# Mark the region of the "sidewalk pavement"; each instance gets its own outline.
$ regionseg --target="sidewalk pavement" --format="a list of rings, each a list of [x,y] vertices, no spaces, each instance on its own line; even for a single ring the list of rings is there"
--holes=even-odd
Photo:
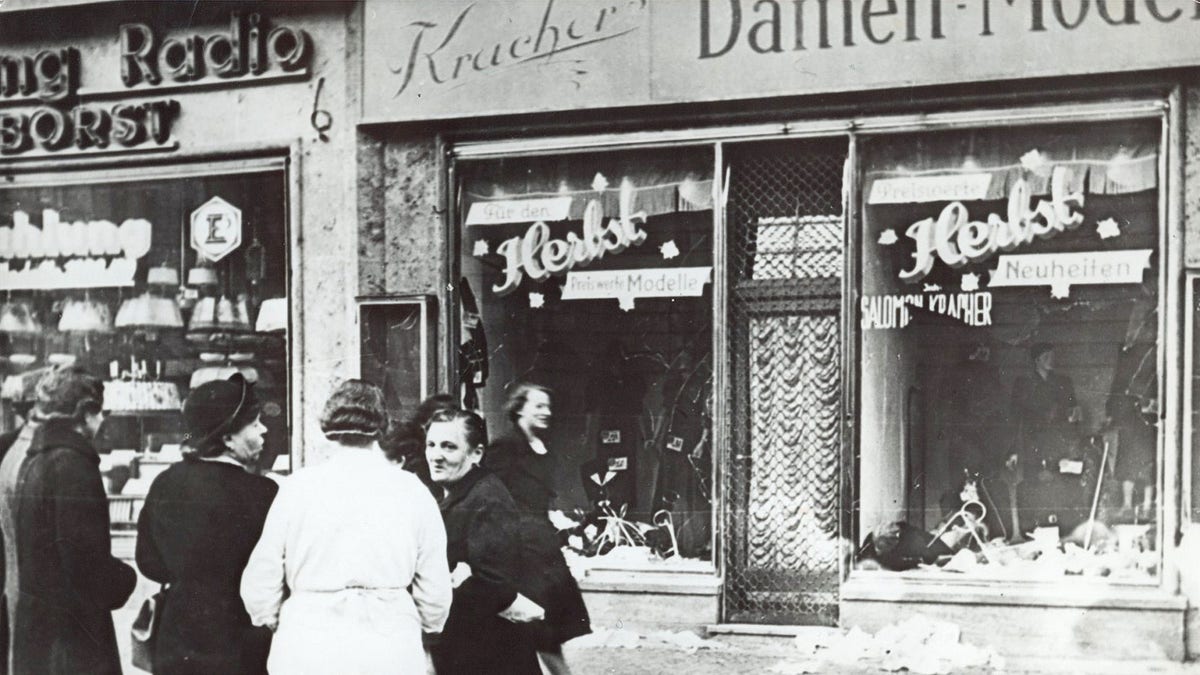
[[[693,652],[665,646],[641,646],[635,649],[616,647],[590,647],[569,643],[563,648],[566,658],[575,675],[646,675],[662,673],[672,675],[764,675],[801,673],[858,674],[882,675],[888,672],[877,665],[865,664],[850,666],[808,661],[800,656],[791,638],[718,635],[711,638],[725,645],[724,649],[703,649]],[[976,668],[951,671],[958,674],[1004,673],[1014,675],[1064,675],[1068,674],[1109,675],[1149,674],[1154,675],[1200,675],[1200,663],[1184,663],[1153,661],[1114,661],[1066,659],[1020,659],[1008,658],[1002,668]]]
[[[849,666],[804,659],[793,638],[738,635],[713,635],[702,639],[693,635],[675,634],[676,644],[660,640],[647,639],[647,635],[620,631],[633,638],[624,643],[637,648],[614,646],[588,646],[598,641],[586,636],[563,646],[567,661],[576,675],[797,675],[801,673],[882,675],[887,672],[877,664],[866,663]],[[1154,661],[1114,661],[1067,659],[1023,659],[1007,658],[1002,669],[976,668],[952,671],[956,674],[1004,673],[1014,675],[1060,675],[1073,674],[1100,675],[1200,675],[1200,663],[1183,663]],[[132,675],[145,675],[129,663],[129,629],[143,600],[157,589],[157,585],[139,575],[138,587],[124,607],[113,614],[117,639],[122,654],[123,672]],[[604,629],[597,627],[597,635],[602,634]],[[607,640],[609,645],[621,640]]]

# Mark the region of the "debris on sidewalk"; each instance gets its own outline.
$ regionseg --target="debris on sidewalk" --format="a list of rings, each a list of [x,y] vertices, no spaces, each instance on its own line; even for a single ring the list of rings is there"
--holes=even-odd
[[[614,648],[635,649],[640,646],[640,636],[634,631],[622,629],[606,629],[594,628],[592,633],[574,639],[569,643],[574,647],[582,649],[603,648]]]
[[[689,653],[694,653],[700,650],[723,650],[729,647],[720,641],[702,638],[694,633],[686,631],[677,632],[667,631],[659,631],[648,635],[645,639],[652,643],[656,643],[679,649]]]
[[[856,627],[846,630],[832,628],[807,630],[797,635],[796,646],[801,658],[781,662],[772,667],[772,672],[787,675],[827,672],[830,665],[876,666],[882,671],[895,672],[904,670],[921,675],[941,675],[972,668],[1004,669],[1002,658],[993,651],[962,643],[958,625],[915,615],[901,623],[889,625],[872,635]]]
[[[670,648],[689,653],[694,653],[700,650],[724,650],[729,648],[722,642],[703,638],[691,632],[657,631],[644,636],[627,629],[596,629],[590,634],[577,638],[570,643],[573,647],[582,649],[599,648],[611,648],[634,649],[642,647],[657,648]]]

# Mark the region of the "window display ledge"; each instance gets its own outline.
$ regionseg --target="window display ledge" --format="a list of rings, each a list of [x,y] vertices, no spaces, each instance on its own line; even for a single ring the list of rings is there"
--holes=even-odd
[[[1183,596],[1168,593],[1156,586],[1145,584],[1110,584],[1081,580],[997,583],[993,581],[928,579],[907,578],[899,574],[852,573],[841,588],[841,600],[848,601],[897,602],[1044,607],[1093,608],[1171,611],[1184,611],[1188,603]]]
[[[722,579],[714,573],[680,572],[618,571],[613,570],[599,571],[593,570],[577,580],[582,591],[648,594],[715,596],[719,594],[722,586]]]

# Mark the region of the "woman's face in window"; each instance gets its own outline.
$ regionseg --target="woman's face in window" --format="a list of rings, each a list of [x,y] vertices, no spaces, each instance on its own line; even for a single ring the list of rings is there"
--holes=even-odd
[[[460,480],[482,458],[482,446],[471,447],[467,442],[463,425],[457,422],[433,422],[426,431],[426,446],[425,451],[431,477],[434,482],[443,485],[451,485]]]
[[[227,454],[246,466],[251,466],[256,462],[264,447],[264,438],[267,428],[261,421],[261,416],[258,416],[250,423],[233,433],[227,435],[224,440],[227,448]]]
[[[523,428],[538,430],[544,430],[548,429],[552,416],[550,397],[546,392],[538,390],[531,390],[527,395],[524,404],[518,414],[518,423]]]

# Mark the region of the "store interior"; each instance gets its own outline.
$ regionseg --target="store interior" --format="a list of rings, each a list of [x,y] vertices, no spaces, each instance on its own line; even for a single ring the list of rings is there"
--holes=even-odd
[[[1005,579],[1081,577],[1137,582],[1154,580],[1159,571],[1159,232],[1156,127],[1152,122],[953,132],[886,139],[866,145],[862,257],[864,306],[861,321],[861,527],[857,566],[861,570],[910,571]],[[1061,204],[1058,215],[1066,225],[951,266],[956,249],[939,250],[927,274],[903,281],[919,264],[913,224],[939,215],[951,200],[925,199],[902,203],[872,202],[872,182],[902,176],[992,176],[981,199],[963,201],[971,221],[1008,222],[1016,183],[1030,186],[1028,210],[1045,201]],[[1089,256],[1133,256],[1139,263],[1128,278],[1112,279],[1088,270]],[[1018,259],[1076,279],[1078,284],[1042,282],[1029,268],[1015,281],[1003,272]],[[1054,197],[1056,179],[1065,187]]]
[[[546,446],[556,459],[554,507],[577,526],[568,541],[573,557],[641,565],[666,564],[683,566],[712,559],[712,510],[711,392],[712,380],[712,239],[711,152],[685,150],[669,158],[649,153],[606,153],[472,162],[463,167],[460,304],[461,311],[460,382],[463,399],[483,410],[492,437],[513,432],[503,408],[508,394],[517,383],[534,383],[551,389],[553,420]],[[628,220],[646,235],[644,240],[576,264],[561,273],[535,279],[526,273],[516,288],[504,291],[506,259],[497,251],[505,241],[526,236],[530,221],[474,224],[468,214],[473,205],[548,197],[570,200],[564,219],[547,221],[549,240],[585,239],[584,212],[592,203],[603,209],[603,223]],[[692,295],[649,297],[612,292],[611,296],[572,300],[564,289],[572,273],[657,274],[683,268],[706,268],[704,282]]]
[[[2,403],[5,428],[13,428],[29,415],[37,379],[48,367],[72,363],[105,380],[105,420],[96,437],[115,530],[133,528],[142,499],[153,477],[180,458],[184,438],[181,405],[192,387],[239,372],[252,382],[264,404],[262,420],[268,429],[260,470],[289,469],[287,335],[288,246],[284,173],[266,170],[257,172],[159,179],[146,172],[122,178],[118,173],[103,181],[69,182],[62,177],[40,184],[30,180],[0,190],[0,268],[5,280],[0,316],[0,366],[3,378]],[[240,214],[240,242],[231,238],[222,258],[213,262],[192,247],[192,215],[207,204],[209,208],[235,208]]]

